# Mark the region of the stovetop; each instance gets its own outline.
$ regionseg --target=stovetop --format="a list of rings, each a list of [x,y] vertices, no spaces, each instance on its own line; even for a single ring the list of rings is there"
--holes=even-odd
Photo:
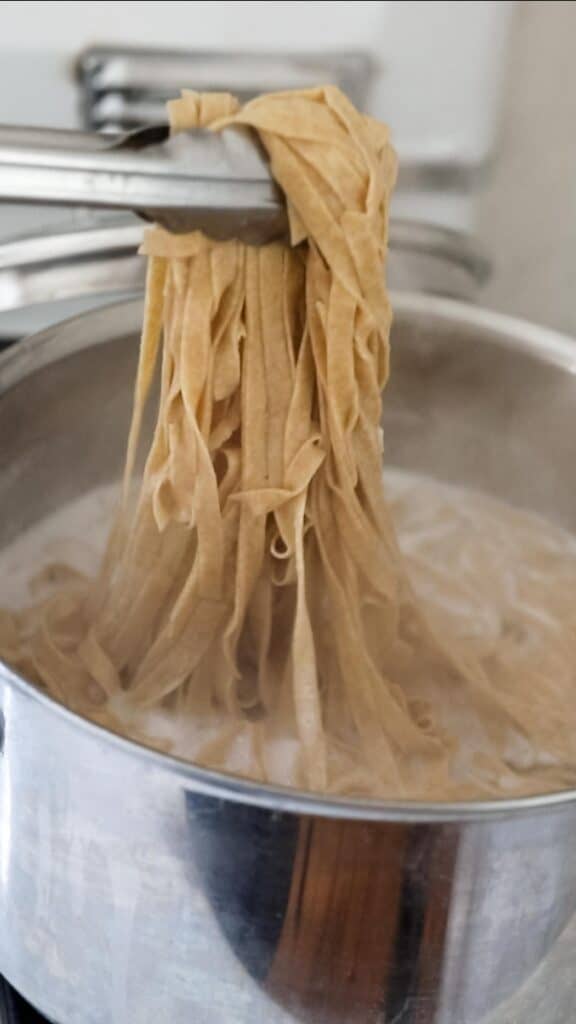
[[[7,983],[0,975],[0,1024],[49,1024],[49,1022],[30,1007]]]

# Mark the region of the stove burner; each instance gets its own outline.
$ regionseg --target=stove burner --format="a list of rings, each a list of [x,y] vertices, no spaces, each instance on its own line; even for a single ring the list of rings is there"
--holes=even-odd
[[[50,1024],[27,1004],[4,979],[0,975],[0,1024]]]

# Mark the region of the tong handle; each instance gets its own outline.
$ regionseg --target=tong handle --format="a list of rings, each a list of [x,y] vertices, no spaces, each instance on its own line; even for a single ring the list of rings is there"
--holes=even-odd
[[[86,132],[73,130],[10,125],[0,125],[0,150],[22,147],[25,151],[40,149],[92,151],[106,148],[117,137],[95,132]]]
[[[80,206],[119,210],[132,210],[147,220],[157,220],[171,231],[180,232],[202,229],[217,239],[237,237],[259,245],[285,234],[287,221],[282,197],[271,177],[267,161],[254,136],[245,130],[232,128],[218,134],[197,130],[168,138],[167,126],[151,125],[127,135],[113,136],[38,128],[0,127],[0,202],[12,202]]]

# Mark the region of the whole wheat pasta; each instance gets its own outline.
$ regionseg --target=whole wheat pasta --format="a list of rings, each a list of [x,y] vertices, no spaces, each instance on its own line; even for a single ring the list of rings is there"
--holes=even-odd
[[[216,242],[198,233],[176,237],[157,227],[148,231],[142,248],[148,259],[146,305],[121,507],[97,579],[69,578],[51,599],[0,621],[0,646],[7,661],[73,709],[141,739],[145,709],[158,708],[182,722],[206,723],[206,739],[193,754],[199,764],[225,769],[239,740],[249,747],[249,775],[265,781],[280,781],[272,765],[274,744],[288,740],[296,751],[292,783],[320,791],[369,795],[462,797],[568,786],[576,777],[571,736],[557,709],[543,707],[538,736],[527,695],[492,678],[478,655],[428,619],[416,598],[398,547],[382,480],[381,394],[387,383],[391,314],[384,273],[389,205],[397,165],[386,127],[359,113],[335,87],[260,97],[242,107],[230,96],[185,93],[169,107],[174,132],[201,125],[215,131],[228,126],[257,131],[288,204],[292,243],[250,248],[236,241]],[[155,429],[141,480],[133,480],[143,414],[157,372],[161,386]],[[443,703],[459,702],[469,733],[466,749],[441,712]],[[525,749],[529,742],[544,743],[549,761],[527,767]]]

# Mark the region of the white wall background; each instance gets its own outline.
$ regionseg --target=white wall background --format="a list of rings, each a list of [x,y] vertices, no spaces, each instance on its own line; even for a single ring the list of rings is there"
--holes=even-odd
[[[4,3],[0,5],[1,42],[17,47],[64,50],[80,45],[114,39],[125,42],[190,47],[218,44],[224,48],[255,47],[263,40],[278,47],[312,48],[322,38],[325,45],[359,45],[380,29],[385,8],[396,5],[379,2],[337,3],[329,2],[300,2],[163,2]]]

